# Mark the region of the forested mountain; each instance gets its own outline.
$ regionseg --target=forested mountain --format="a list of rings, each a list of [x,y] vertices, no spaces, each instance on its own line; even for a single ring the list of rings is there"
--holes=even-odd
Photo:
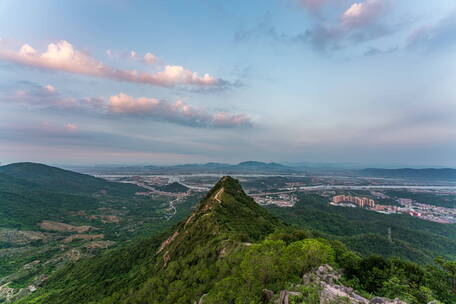
[[[120,198],[133,195],[137,191],[145,190],[135,185],[109,182],[99,178],[37,163],[17,163],[0,167],[0,227],[37,229],[36,224],[43,220],[59,220],[72,211],[89,210],[103,207],[98,203],[100,198]]]
[[[88,257],[96,255],[108,248],[118,247],[142,234],[149,235],[157,231],[161,232],[187,215],[192,207],[200,198],[200,194],[190,194],[180,202],[179,209],[173,213],[173,218],[169,219],[169,196],[152,196],[135,195],[136,191],[146,190],[134,185],[109,182],[90,176],[39,164],[20,163],[0,167],[0,302],[23,296],[29,286],[38,284],[50,274],[64,266],[69,261],[79,262]]]
[[[452,281],[455,277],[453,262],[438,259],[438,265],[423,266],[400,260],[386,260],[380,257],[361,257],[347,249],[340,241],[323,238],[321,234],[297,229],[275,218],[244,193],[238,181],[225,176],[207,194],[192,213],[168,232],[158,236],[147,237],[125,246],[68,266],[52,275],[32,294],[16,303],[70,304],[147,303],[173,304],[188,303],[270,303],[281,300],[282,294],[293,298],[293,303],[319,303],[324,291],[332,290],[326,285],[319,285],[303,275],[323,264],[328,264],[345,274],[337,281],[353,287],[364,297],[365,303],[388,303],[368,300],[375,294],[392,298],[399,297],[408,303],[426,303],[434,299],[449,303],[456,301]],[[344,300],[336,296],[333,303],[346,303],[350,298]],[[350,296],[354,296],[353,291],[345,288]]]
[[[76,194],[80,193],[89,194],[104,191],[117,195],[127,194],[128,195],[137,191],[144,190],[134,185],[114,183],[98,178],[92,176],[37,163],[23,162],[25,163],[16,163],[3,166],[0,166],[0,177],[2,188],[10,190],[14,189],[15,184],[20,184],[24,187],[31,189],[39,187],[41,190],[46,189],[55,192],[62,192]],[[12,180],[8,184],[8,179]]]
[[[174,193],[183,193],[188,191],[189,189],[189,188],[183,185],[178,182],[174,182],[163,186],[157,187],[157,190],[162,191]]]

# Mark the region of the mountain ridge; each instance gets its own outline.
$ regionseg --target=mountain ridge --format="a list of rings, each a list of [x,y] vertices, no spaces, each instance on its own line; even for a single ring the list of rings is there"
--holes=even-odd
[[[145,190],[138,186],[129,184],[113,183],[93,176],[59,168],[38,163],[28,162],[16,163],[0,166],[0,174],[11,177],[18,181],[27,182],[29,186],[38,186],[53,191],[57,191],[69,193],[83,193],[98,192],[104,190],[112,192],[116,194],[128,193],[130,194],[135,192]]]
[[[197,303],[211,304],[226,303],[273,303],[279,294],[290,294],[298,297],[299,303],[333,303],[319,300],[324,296],[320,287],[303,279],[303,275],[324,264],[328,264],[345,271],[344,281],[363,291],[363,296],[372,298],[377,293],[392,298],[398,296],[412,303],[426,303],[436,298],[450,300],[444,303],[451,303],[455,298],[448,290],[448,274],[439,268],[429,265],[426,271],[418,265],[396,259],[388,260],[376,256],[363,258],[348,250],[344,244],[336,240],[326,239],[315,233],[289,226],[269,213],[244,192],[238,180],[225,176],[217,182],[188,217],[163,234],[143,239],[78,263],[70,264],[64,269],[54,274],[35,292],[28,297],[19,300],[16,304],[113,304],[172,304]],[[379,297],[361,303],[391,303]],[[447,285],[435,286],[437,277],[446,279],[440,281]],[[265,289],[270,297],[264,298]],[[353,289],[343,287],[347,292]]]

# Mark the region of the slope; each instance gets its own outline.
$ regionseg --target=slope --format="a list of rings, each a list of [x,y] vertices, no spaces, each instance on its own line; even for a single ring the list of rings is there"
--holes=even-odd
[[[229,177],[224,177],[213,187],[201,201],[199,205],[186,220],[179,223],[169,234],[169,238],[152,237],[106,254],[68,267],[51,277],[44,288],[34,294],[35,303],[72,303],[96,303],[104,299],[104,303],[134,303],[189,303],[211,289],[217,280],[220,270],[214,264],[221,258],[263,239],[276,229],[286,226],[257,204],[244,193],[238,181]],[[187,290],[185,294],[179,293],[178,290]]]
[[[340,242],[321,238],[311,233],[293,228],[279,221],[245,194],[237,180],[225,176],[208,193],[189,217],[161,236],[144,239],[79,263],[72,264],[53,275],[34,293],[15,303],[54,304],[127,304],[242,303],[273,303],[270,298],[264,298],[262,290],[271,289],[267,293],[277,295],[288,288],[301,296],[292,303],[320,303],[321,287],[303,280],[303,275],[327,262],[337,269],[345,269],[344,282],[361,291],[369,298],[378,293],[383,296],[407,298],[408,303],[426,303],[437,298],[445,303],[453,303],[455,298],[451,283],[451,262],[442,262],[443,269],[431,265],[425,268],[415,264],[398,260],[386,260],[380,257],[361,258],[349,250]]]
[[[386,257],[398,256],[405,259],[417,262],[431,262],[433,258],[440,255],[453,258],[456,251],[456,225],[452,225],[429,222],[405,215],[386,215],[358,208],[349,208],[330,206],[327,199],[318,195],[308,195],[302,194],[295,206],[291,208],[267,207],[270,212],[282,219],[301,228],[316,230],[344,241],[354,250],[364,255],[373,254],[379,254]],[[389,227],[391,228],[393,241],[389,242],[387,236]]]
[[[16,163],[3,166],[0,166],[0,174],[13,178],[17,181],[21,180],[24,182],[28,182],[30,186],[38,187],[56,192],[61,192],[77,194],[88,194],[102,191],[106,191],[114,195],[129,195],[137,191],[143,190],[136,185],[114,183],[98,178],[92,176],[37,163],[23,162],[25,163]],[[0,180],[0,182],[5,182],[5,180]]]

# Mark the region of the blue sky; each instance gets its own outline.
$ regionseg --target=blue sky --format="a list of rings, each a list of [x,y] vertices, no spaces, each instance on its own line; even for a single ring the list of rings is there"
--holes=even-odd
[[[68,164],[132,163],[170,164],[213,161],[236,162],[251,159],[266,161],[311,162],[354,162],[364,164],[435,166],[456,166],[456,4],[452,0],[423,1],[401,0],[278,0],[244,1],[194,0],[182,1],[132,1],[120,0],[42,1],[0,0],[0,162],[29,161]]]

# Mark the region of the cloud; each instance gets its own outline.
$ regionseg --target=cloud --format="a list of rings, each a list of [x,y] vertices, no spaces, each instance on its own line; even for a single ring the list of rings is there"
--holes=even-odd
[[[151,64],[155,64],[159,62],[159,58],[154,54],[150,52],[145,53],[143,56],[139,55],[135,50],[132,50],[128,52],[115,52],[109,49],[105,51],[108,58],[125,58],[140,62],[140,63]]]
[[[128,119],[149,119],[177,124],[187,126],[205,128],[240,128],[251,127],[253,124],[251,119],[247,115],[225,112],[213,112],[201,107],[195,107],[182,100],[178,100],[174,102],[168,100],[145,97],[136,98],[123,93],[113,95],[108,98],[100,97],[72,98],[62,96],[54,87],[49,85],[43,86],[31,83],[25,83],[21,89],[1,99],[3,101],[26,104],[30,106],[53,111],[62,111],[101,116],[113,118],[114,117],[120,117]],[[77,130],[77,126],[67,125],[69,130]]]
[[[409,36],[407,40],[407,45],[408,49],[421,50],[427,51],[436,50],[440,50],[447,49],[453,47],[456,43],[456,12],[453,12],[435,24],[427,25],[416,28]]]
[[[250,118],[243,114],[236,114],[221,112],[212,114],[204,109],[199,109],[189,105],[181,100],[174,102],[152,98],[143,97],[137,98],[121,93],[118,94],[110,97],[107,105],[110,113],[128,116],[151,118],[172,122],[184,125],[203,127],[224,127],[228,128],[237,127],[248,127],[252,125]]]
[[[144,62],[151,64],[155,63],[158,60],[157,57],[153,54],[149,52],[145,54],[143,58]]]
[[[312,46],[315,51],[322,52],[338,50],[352,46],[356,44],[373,40],[379,38],[397,31],[400,27],[390,25],[386,23],[385,18],[391,6],[390,0],[367,0],[360,2],[353,3],[338,14],[334,14],[334,12],[320,12],[321,6],[333,4],[338,8],[343,2],[336,3],[335,1],[323,0],[300,0],[299,3],[309,11],[318,13],[318,17],[315,21],[315,23],[305,30],[292,35],[278,31],[268,20],[263,20],[256,26],[248,30],[237,31],[234,37],[235,41],[240,42],[255,38],[266,37],[273,41],[283,43],[302,43]]]
[[[67,123],[69,124],[65,124],[67,125],[65,126],[67,130],[71,131],[69,132],[74,132],[78,130],[78,126],[77,125],[72,123]]]
[[[341,19],[341,23],[344,27],[351,28],[356,28],[363,27],[375,22],[386,12],[388,5],[388,1],[384,0],[367,0],[363,2],[354,3],[342,14]]]
[[[164,153],[160,155],[154,155],[159,159],[165,159],[176,154],[185,155],[185,159],[191,155],[203,154],[213,151],[214,154],[219,150],[208,144],[186,136],[166,134],[162,136],[158,134],[151,134],[138,136],[118,130],[109,132],[96,130],[93,126],[85,125],[75,131],[70,130],[67,124],[53,120],[40,123],[38,122],[8,123],[0,122],[0,143],[7,144],[1,148],[16,146],[20,153],[15,153],[10,156],[16,157],[20,154],[28,156],[24,158],[36,157],[39,150],[44,149],[43,157],[48,158],[52,154],[54,159],[62,156],[80,160],[82,155],[88,155],[87,161],[93,161],[94,154],[100,153],[99,162],[107,162],[106,156],[115,152],[128,155],[127,160],[135,159],[135,153]],[[29,155],[30,151],[33,151],[33,155]],[[151,154],[149,158],[146,162],[150,160]]]
[[[43,86],[43,87],[48,93],[52,94],[56,93],[56,88],[53,86],[48,84],[48,85]]]
[[[320,51],[341,49],[355,44],[372,40],[389,34],[395,31],[392,27],[382,23],[382,19],[387,13],[390,6],[389,0],[366,0],[363,2],[358,2],[354,3],[349,7],[339,16],[339,20],[335,23],[321,22],[315,25],[315,27],[295,37],[296,41],[306,42],[310,42],[313,47]]]
[[[369,47],[364,53],[365,56],[372,56],[383,55],[393,53],[399,50],[399,49],[397,46],[386,49],[381,49],[373,47]]]
[[[163,71],[155,73],[141,72],[134,70],[124,70],[110,67],[95,59],[86,53],[78,50],[69,42],[63,40],[56,43],[49,44],[45,52],[40,53],[28,44],[24,44],[19,51],[13,51],[3,48],[0,49],[0,59],[28,66],[46,69],[99,77],[123,81],[146,84],[163,87],[186,86],[209,87],[227,87],[229,82],[212,76],[207,73],[201,76],[195,72],[178,65],[166,65]],[[156,56],[148,52],[143,59],[152,62]],[[129,54],[133,58],[137,58],[137,53],[133,51]],[[112,56],[112,51],[107,51],[108,56]]]

